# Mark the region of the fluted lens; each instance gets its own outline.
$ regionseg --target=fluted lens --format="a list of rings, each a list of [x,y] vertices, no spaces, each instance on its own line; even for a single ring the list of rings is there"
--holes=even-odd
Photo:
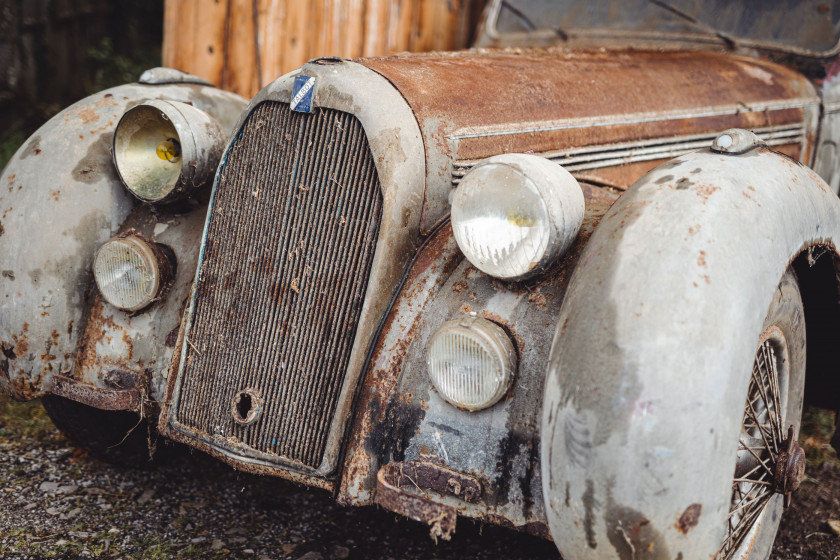
[[[456,407],[472,411],[484,409],[496,403],[508,391],[515,369],[516,361],[514,349],[508,336],[501,327],[485,319],[472,316],[445,323],[431,338],[427,350],[427,367],[433,385],[445,400]]]
[[[145,241],[135,237],[130,236],[122,238],[115,238],[105,243],[97,253],[94,264],[94,274],[97,285],[103,297],[114,306],[127,311],[139,310],[149,305],[157,296],[160,285],[159,270],[154,253]]]

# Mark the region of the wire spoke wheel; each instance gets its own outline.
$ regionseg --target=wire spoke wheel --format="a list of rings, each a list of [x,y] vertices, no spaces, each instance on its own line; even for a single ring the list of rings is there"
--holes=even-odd
[[[795,427],[785,425],[786,413],[785,406],[790,377],[787,342],[779,327],[771,326],[761,336],[755,356],[741,427],[727,528],[726,538],[717,556],[718,560],[730,560],[749,557],[752,541],[758,531],[770,503],[777,494],[784,494],[787,500],[801,481],[804,457],[795,441]]]

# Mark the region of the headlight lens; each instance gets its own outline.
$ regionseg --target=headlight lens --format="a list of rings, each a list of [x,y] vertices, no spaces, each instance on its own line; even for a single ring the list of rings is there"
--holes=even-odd
[[[486,159],[475,166],[464,178],[456,191],[452,201],[451,218],[456,241],[467,259],[478,269],[497,278],[515,280],[526,278],[549,266],[569,247],[576,237],[583,219],[584,203],[582,192],[576,180],[562,167],[541,157],[523,154],[507,154]]]
[[[220,124],[203,111],[183,103],[159,100],[151,100],[130,109],[122,116],[115,130],[113,150],[115,166],[122,181],[128,190],[139,199],[149,202],[170,202],[189,194],[193,189],[209,182],[214,175],[223,149],[226,135]]]
[[[490,321],[476,316],[469,316],[445,323],[430,339],[427,351],[427,367],[433,385],[445,400],[456,407],[472,411],[484,409],[496,403],[508,390],[516,369],[516,355],[511,340],[502,328]]]
[[[141,238],[130,236],[111,239],[100,248],[96,255],[94,263],[94,276],[98,287],[103,297],[115,307],[128,311],[137,311],[151,304],[158,295],[161,285],[161,273],[157,256],[151,246]]]

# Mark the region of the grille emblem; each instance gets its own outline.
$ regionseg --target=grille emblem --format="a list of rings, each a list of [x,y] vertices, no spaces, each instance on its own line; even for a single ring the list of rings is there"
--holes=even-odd
[[[316,77],[302,76],[297,76],[294,81],[293,88],[293,95],[290,103],[290,107],[293,111],[311,113],[313,109],[312,105],[312,101],[314,93],[314,88],[316,81]]]

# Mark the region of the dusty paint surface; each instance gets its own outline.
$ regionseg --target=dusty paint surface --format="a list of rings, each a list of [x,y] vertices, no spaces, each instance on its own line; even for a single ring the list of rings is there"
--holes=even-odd
[[[94,301],[94,290],[91,265],[96,249],[117,232],[136,203],[116,177],[110,150],[114,126],[124,110],[141,99],[159,97],[181,100],[214,114],[228,127],[245,102],[241,98],[205,86],[187,85],[140,86],[135,84],[122,86],[95,94],[62,111],[35,133],[21,148],[0,175],[0,220],[3,230],[0,255],[3,271],[0,281],[0,348],[17,350],[5,351],[0,361],[0,383],[18,399],[32,399],[50,390],[52,374],[72,374],[76,360],[76,349],[81,341]]]
[[[558,49],[512,49],[391,57],[359,61],[388,78],[402,93],[415,112],[426,139],[427,179],[423,227],[427,230],[446,215],[453,174],[452,160],[476,160],[502,153],[532,151],[538,153],[605,144],[647,140],[718,131],[734,127],[750,128],[805,122],[807,133],[791,146],[803,161],[809,162],[820,104],[812,84],[792,70],[759,60],[701,52],[682,52],[570,51]],[[604,174],[613,176],[605,184],[628,186],[652,166],[636,164],[636,173],[628,173],[619,166],[588,175],[591,181]]]
[[[562,263],[532,282],[524,284],[502,283],[480,273],[460,256],[448,225],[443,226],[420,252],[399,299],[389,315],[361,390],[338,497],[340,502],[358,505],[371,502],[378,469],[392,461],[415,461],[439,465],[478,479],[484,492],[481,502],[474,504],[449,496],[436,496],[434,500],[452,507],[460,514],[547,537],[541,494],[539,447],[539,408],[534,406],[542,395],[542,380],[556,318],[574,264],[597,223],[618,195],[612,190],[583,185],[583,190],[587,208],[581,233]],[[425,343],[440,324],[461,314],[473,311],[502,326],[510,334],[519,355],[519,374],[510,393],[501,402],[487,410],[472,413],[456,409],[444,401],[430,385],[425,365]],[[402,491],[423,494],[408,486]]]

